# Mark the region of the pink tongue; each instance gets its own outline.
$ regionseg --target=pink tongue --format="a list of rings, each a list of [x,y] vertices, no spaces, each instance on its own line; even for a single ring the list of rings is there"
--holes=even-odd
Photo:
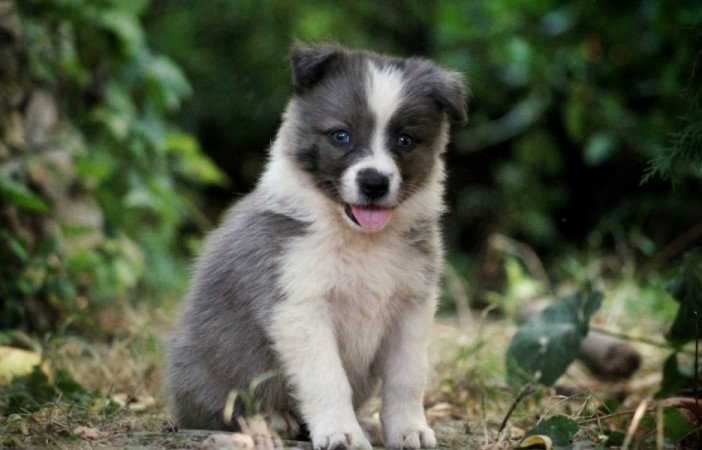
[[[358,223],[364,228],[370,230],[374,230],[380,228],[386,223],[390,216],[391,212],[391,208],[375,208],[360,206],[353,206],[352,204],[351,209],[353,214]]]

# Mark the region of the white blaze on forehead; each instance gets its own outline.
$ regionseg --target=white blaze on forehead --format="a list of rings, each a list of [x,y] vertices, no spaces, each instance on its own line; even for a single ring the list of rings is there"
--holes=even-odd
[[[390,119],[399,106],[403,96],[404,86],[404,82],[401,71],[395,67],[389,66],[378,68],[373,62],[369,62],[369,71],[367,91],[367,98],[368,104],[376,119],[376,131],[384,131]]]
[[[402,101],[405,86],[401,70],[393,66],[379,67],[369,60],[366,90],[367,102],[369,109],[373,116],[373,129],[370,143],[371,149],[371,155],[352,167],[344,176],[349,192],[359,170],[366,168],[372,168],[390,176],[389,198],[395,198],[398,193],[401,177],[397,166],[387,147],[389,140],[387,129],[389,123]]]
[[[388,194],[385,199],[388,203],[392,203],[398,198],[401,181],[401,176],[397,165],[388,147],[390,141],[387,130],[388,124],[402,102],[405,86],[402,73],[399,69],[390,66],[380,67],[369,60],[366,84],[366,99],[368,107],[373,117],[373,127],[370,142],[370,155],[357,162],[346,170],[342,177],[341,192],[344,202],[352,204],[365,202],[357,184],[358,173],[364,169],[373,169],[387,176],[390,182]]]

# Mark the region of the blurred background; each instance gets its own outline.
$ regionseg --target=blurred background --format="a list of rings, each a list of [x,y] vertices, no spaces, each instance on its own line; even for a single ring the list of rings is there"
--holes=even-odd
[[[594,264],[600,273],[660,279],[675,271],[681,256],[702,239],[702,91],[702,3],[697,0],[642,0],[626,2],[515,0],[349,2],[209,0],[0,0],[0,328],[119,330],[125,320],[118,307],[177,302],[187,282],[187,268],[204,233],[214,226],[230,202],[251,190],[261,172],[285,104],[292,92],[286,54],[293,41],[327,41],[404,56],[421,55],[466,75],[472,91],[469,126],[456,132],[447,156],[449,175],[445,236],[450,272],[473,305],[490,304],[490,292],[505,292],[517,260],[518,272],[553,285],[588,281]]]

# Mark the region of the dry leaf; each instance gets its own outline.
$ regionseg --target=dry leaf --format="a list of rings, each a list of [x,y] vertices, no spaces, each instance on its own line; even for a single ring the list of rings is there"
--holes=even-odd
[[[452,404],[443,402],[445,403],[438,403],[426,411],[426,416],[429,423],[433,423],[436,419],[443,418],[458,418],[462,417],[462,412],[460,408]]]
[[[524,449],[532,448],[537,449],[551,450],[553,446],[552,440],[549,436],[543,435],[532,435],[527,437],[520,443],[519,448]]]
[[[41,356],[34,352],[6,346],[0,346],[0,384],[7,384],[16,376],[26,375],[32,372],[33,367],[41,364]],[[41,368],[49,378],[50,375],[47,365],[42,365]]]
[[[81,426],[77,426],[73,431],[73,435],[74,434],[84,439],[95,440],[102,440],[106,439],[110,437],[109,433],[93,428]]]
[[[111,396],[112,400],[120,406],[135,412],[140,412],[152,407],[157,403],[154,397],[149,395],[132,395],[124,393],[118,393]]]

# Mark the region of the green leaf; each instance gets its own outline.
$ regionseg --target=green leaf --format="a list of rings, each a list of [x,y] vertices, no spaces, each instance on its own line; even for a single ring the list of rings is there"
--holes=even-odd
[[[0,240],[4,241],[7,245],[9,249],[21,262],[26,263],[29,259],[29,254],[26,249],[23,243],[17,239],[13,235],[3,230],[0,233]]]
[[[516,388],[527,382],[536,382],[546,385],[551,385],[562,375],[577,355],[582,341],[588,332],[590,318],[597,310],[601,304],[602,294],[598,292],[581,292],[566,297],[548,307],[540,314],[532,318],[521,326],[510,342],[506,355],[507,375],[509,384]]]
[[[662,413],[662,424],[664,436],[669,439],[674,443],[678,443],[695,429],[682,412],[677,407],[664,407]],[[645,430],[653,431],[657,429],[657,414],[647,413],[643,418],[641,422],[641,428]]]
[[[48,209],[46,202],[38,195],[30,190],[25,186],[0,173],[0,196],[2,197],[11,204],[24,209],[39,212],[46,212]]]
[[[676,317],[666,337],[670,341],[678,345],[681,345],[688,341],[700,338],[699,334],[702,333],[702,254],[699,252],[691,252],[686,255],[684,260],[683,271],[672,293],[673,297],[681,304]]]
[[[121,50],[125,56],[130,56],[135,54],[139,49],[143,48],[145,39],[143,31],[137,17],[127,12],[116,9],[106,9],[99,12],[97,20],[104,30],[112,33],[121,45]]]
[[[165,147],[167,153],[176,157],[175,168],[180,175],[193,182],[204,184],[211,184],[219,186],[224,186],[229,182],[226,176],[201,150],[198,141],[190,135],[182,133],[177,133],[173,132],[168,134],[165,140]]]
[[[678,443],[685,437],[692,432],[694,428],[682,412],[678,408],[672,407],[668,407],[663,409],[663,421],[664,435],[670,438],[673,442]]]
[[[534,435],[545,435],[551,438],[552,441],[555,446],[564,446],[568,445],[573,437],[579,430],[579,425],[575,421],[564,415],[556,415],[541,421],[532,429],[525,434],[525,438]]]
[[[144,73],[146,77],[150,95],[157,105],[164,111],[171,111],[179,108],[181,99],[191,93],[191,88],[186,78],[181,69],[166,57],[159,56],[157,57],[151,57],[145,62]]]
[[[661,384],[659,390],[654,396],[659,399],[679,395],[681,390],[688,388],[691,389],[694,387],[694,379],[693,370],[686,370],[680,367],[679,353],[672,353],[663,364]],[[692,369],[688,367],[687,369]]]
[[[606,133],[596,133],[588,141],[583,152],[583,162],[589,166],[597,166],[606,162],[610,159],[613,152],[615,150],[616,144],[612,136]]]

